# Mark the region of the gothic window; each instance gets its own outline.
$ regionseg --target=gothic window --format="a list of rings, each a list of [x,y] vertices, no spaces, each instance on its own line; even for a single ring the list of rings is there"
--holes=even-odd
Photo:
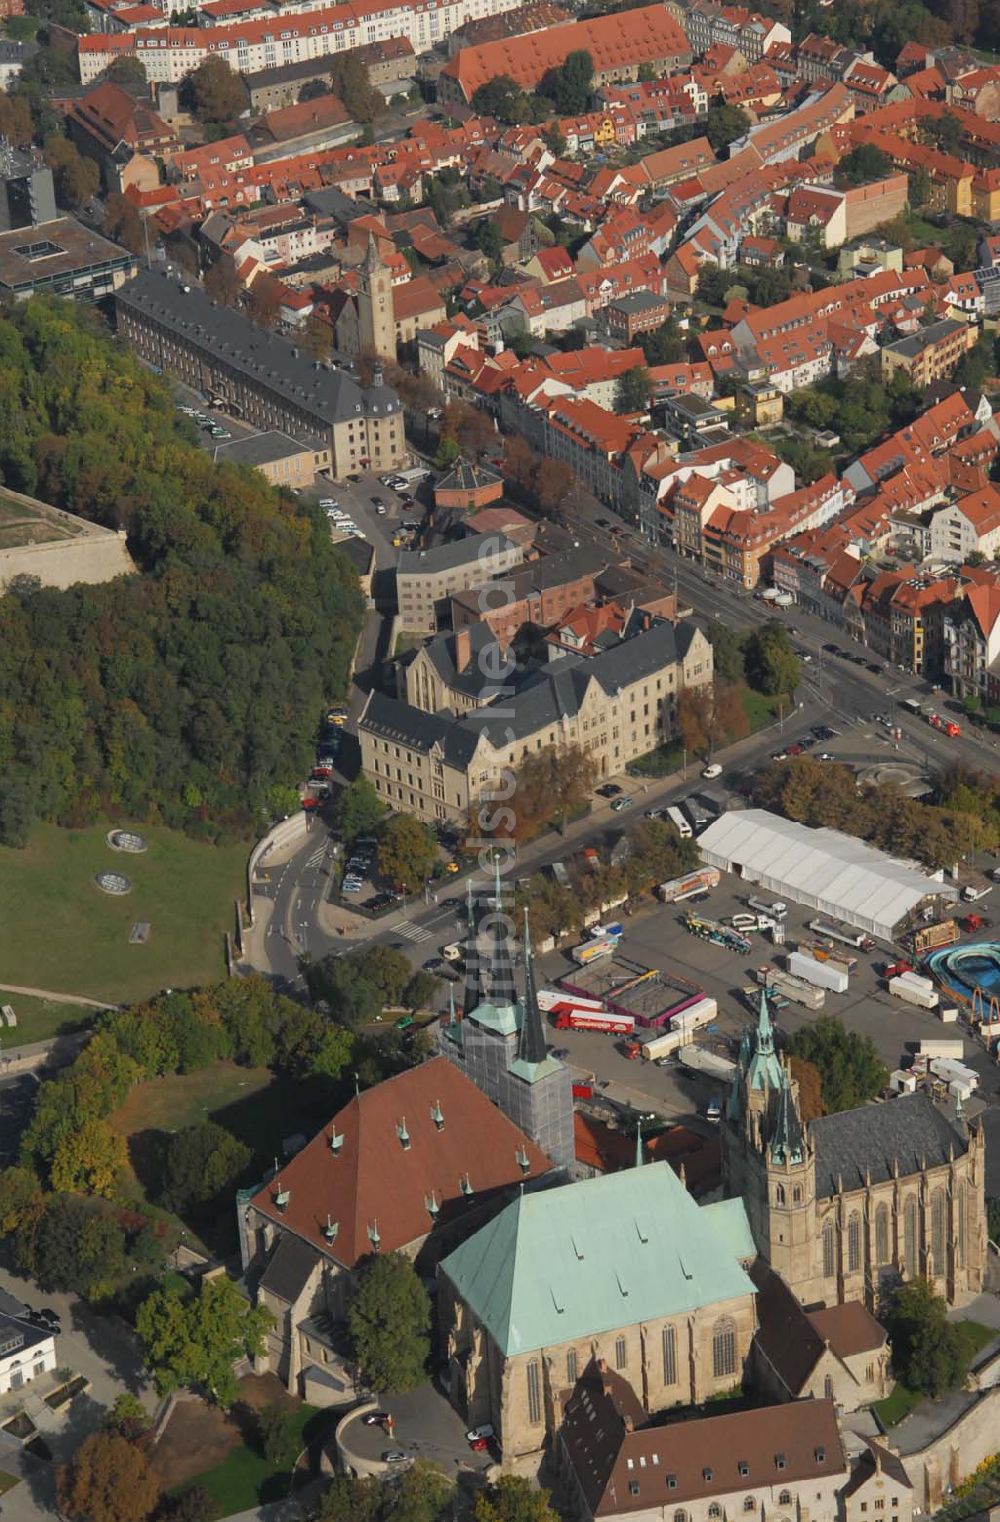
[[[968,1208],[968,1185],[959,1185],[956,1201],[957,1209],[957,1218],[956,1265],[964,1268],[966,1251],[966,1215]]]
[[[888,1208],[884,1203],[877,1207],[875,1219],[875,1256],[877,1264],[881,1265],[889,1262],[889,1229]]]
[[[832,1377],[828,1374],[824,1380],[824,1397],[832,1400],[834,1397],[834,1387]]]
[[[572,1349],[567,1352],[566,1365],[567,1363],[567,1383],[571,1385],[575,1384],[578,1376],[578,1366],[577,1353],[575,1349]]]
[[[776,1196],[776,1204],[781,1205],[785,1205],[785,1190],[783,1184],[778,1184],[776,1187],[775,1198]]]
[[[795,1186],[793,1190],[793,1203],[801,1203],[802,1197],[802,1191],[800,1186]]]
[[[784,1489],[779,1493],[778,1502],[780,1506],[792,1505],[792,1498],[790,1490]]]
[[[855,1212],[850,1216],[848,1224],[848,1272],[855,1272],[861,1269],[861,1222],[859,1214]]]
[[[933,1272],[939,1275],[944,1273],[946,1268],[945,1249],[945,1196],[941,1189],[934,1193],[931,1203],[931,1240],[933,1267]]]
[[[681,1509],[675,1511],[673,1518],[673,1522],[687,1522],[687,1516],[685,1511]]]
[[[533,1424],[540,1424],[542,1417],[540,1367],[538,1360],[532,1360],[527,1367],[528,1420]]]
[[[907,1198],[904,1208],[904,1246],[905,1268],[907,1276],[912,1277],[919,1272],[917,1238],[917,1203],[915,1197],[911,1195]]]
[[[747,1495],[744,1500],[743,1507],[744,1512],[752,1512],[756,1511],[756,1503],[754,1497],[751,1495]]]
[[[616,1340],[615,1347],[615,1361],[616,1369],[620,1370],[626,1367],[627,1361],[627,1351],[626,1340],[623,1336],[619,1336]]]
[[[735,1375],[736,1371],[736,1344],[734,1323],[726,1318],[716,1322],[713,1333],[713,1372],[715,1379]]]
[[[717,1519],[721,1519],[722,1515],[722,1509],[718,1502],[711,1502],[708,1508],[708,1516],[713,1522],[717,1522]]]
[[[673,1385],[677,1379],[676,1352],[676,1333],[673,1325],[663,1328],[662,1339],[663,1365],[663,1381],[665,1385]]]
[[[830,1221],[824,1225],[822,1236],[823,1266],[823,1275],[827,1278],[833,1277],[835,1270],[835,1239],[834,1226]]]

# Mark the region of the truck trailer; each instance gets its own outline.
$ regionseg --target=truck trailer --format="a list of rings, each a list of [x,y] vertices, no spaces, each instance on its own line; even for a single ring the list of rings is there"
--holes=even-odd
[[[819,918],[809,921],[809,928],[822,938],[835,941],[858,950],[871,951],[875,949],[875,941],[863,932],[840,922]]]
[[[921,1039],[918,1048],[918,1056],[936,1059],[945,1058],[961,1061],[964,1057],[964,1040],[956,1038],[950,1039]]]
[[[831,961],[819,961],[807,954],[800,951],[792,951],[787,958],[787,967],[790,974],[820,988],[839,993],[847,992],[849,985],[849,977],[846,969]]]
[[[610,1033],[620,1036],[629,1036],[635,1031],[635,1021],[631,1016],[619,1014],[606,1010],[598,1011],[571,1009],[558,1011],[555,1015],[554,1022],[557,1029],[569,1029]]]
[[[931,980],[910,972],[891,978],[887,984],[890,994],[916,1006],[926,1009],[936,1009],[940,998]]]
[[[730,1083],[735,1075],[736,1065],[732,1060],[692,1043],[683,1048],[680,1059],[684,1066],[695,1072],[724,1083]]]
[[[665,903],[679,902],[698,893],[709,891],[721,882],[721,871],[713,867],[704,867],[679,878],[661,884],[657,890],[659,899]]]
[[[781,997],[815,1012],[822,1010],[825,1004],[825,990],[818,986],[790,973],[768,966],[758,969],[756,975],[758,983],[763,984],[769,993],[774,989]]]
[[[943,1082],[950,1084],[957,1083],[969,1092],[978,1087],[979,1077],[975,1070],[960,1061],[950,1058],[941,1057],[931,1059],[929,1066],[931,1072]]]
[[[685,928],[691,933],[741,955],[749,955],[752,950],[752,943],[746,936],[731,927],[690,912],[684,918]]]
[[[570,956],[577,965],[584,966],[601,958],[612,955],[617,948],[620,937],[608,936],[602,936],[590,939],[573,948],[570,952]]]

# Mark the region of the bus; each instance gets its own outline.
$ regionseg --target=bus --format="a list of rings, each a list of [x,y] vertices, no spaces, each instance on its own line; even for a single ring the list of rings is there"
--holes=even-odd
[[[913,698],[902,700],[900,705],[903,709],[912,714],[920,716],[922,711],[921,705],[919,701]]]
[[[666,818],[673,825],[682,839],[692,838],[692,827],[677,805],[666,807]]]

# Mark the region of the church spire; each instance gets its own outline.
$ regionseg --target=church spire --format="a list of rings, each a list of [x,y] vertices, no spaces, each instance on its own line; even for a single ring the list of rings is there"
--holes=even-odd
[[[642,1139],[642,1120],[640,1115],[637,1120],[635,1161],[633,1166],[640,1167],[645,1163]]]
[[[774,1052],[774,1036],[767,999],[766,984],[761,987],[756,1038],[756,1050],[758,1054],[767,1055]]]
[[[482,979],[477,940],[477,929],[471,878],[467,886],[467,914],[465,960],[465,979],[463,1001],[463,1014],[469,1016],[482,1002]]]
[[[370,231],[365,256],[362,267],[365,273],[369,274],[380,270],[384,267],[377,242],[373,232]]]
[[[803,1157],[803,1137],[802,1128],[793,1097],[787,1071],[783,1070],[771,1140],[771,1161],[785,1165],[802,1162]]]
[[[513,955],[508,934],[508,921],[503,911],[499,856],[495,864],[495,895],[492,919],[493,931],[493,947],[490,963],[489,1001],[495,1007],[513,1007],[517,1001],[514,979]]]
[[[546,1046],[541,1017],[537,1002],[530,939],[528,912],[527,906],[524,911],[524,935],[525,981],[523,1011],[518,1054],[521,1060],[535,1064],[543,1062],[546,1056]]]
[[[775,1049],[774,1034],[769,1012],[766,990],[763,986],[760,992],[758,1019],[750,1045],[750,1054],[746,1069],[746,1087],[748,1091],[781,1090],[783,1070]]]

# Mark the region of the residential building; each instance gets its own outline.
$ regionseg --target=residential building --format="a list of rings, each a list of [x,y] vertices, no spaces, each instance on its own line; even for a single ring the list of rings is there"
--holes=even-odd
[[[397,603],[401,628],[416,633],[433,633],[441,626],[449,609],[450,599],[458,592],[478,589],[519,567],[524,557],[523,546],[496,534],[478,534],[424,550],[404,550],[399,553],[396,575]]]
[[[110,296],[135,274],[139,262],[135,255],[87,228],[73,217],[62,217],[0,233],[0,297],[21,302],[36,294],[51,294],[96,302]]]
[[[978,492],[944,504],[930,514],[929,554],[933,560],[948,560],[963,565],[971,554],[979,554],[992,561],[1000,551],[1000,491],[992,484]]]
[[[978,698],[985,708],[1000,706],[1000,588],[990,582],[964,587],[962,596],[946,613],[944,623],[945,653],[945,673],[951,681],[952,690],[959,699]]]
[[[168,159],[181,144],[175,130],[148,106],[139,103],[125,90],[113,82],[105,81],[71,104],[65,117],[67,134],[83,154],[99,164],[105,190],[121,192],[133,184],[144,190],[160,185],[160,174],[155,159]]]
[[[383,800],[430,822],[456,821],[466,825],[471,809],[497,796],[525,756],[546,746],[579,745],[591,754],[598,777],[618,776],[632,760],[662,744],[675,733],[677,696],[682,689],[707,687],[712,681],[712,649],[698,628],[683,621],[676,625],[657,623],[591,658],[566,655],[521,683],[512,697],[497,689],[503,703],[476,708],[456,720],[448,709],[434,714],[373,692],[359,722],[362,769]],[[497,643],[487,674],[494,683],[506,683],[512,673],[511,659]]]
[[[881,354],[881,368],[883,379],[890,380],[899,370],[906,374],[914,386],[924,390],[934,382],[949,376],[964,355],[975,345],[978,335],[978,327],[956,319],[944,318],[882,347]]]
[[[340,478],[357,469],[393,470],[406,462],[402,407],[395,392],[385,384],[377,366],[371,386],[362,388],[347,372],[325,368],[273,333],[263,331],[240,312],[214,304],[203,289],[167,268],[146,270],[117,294],[118,329],[125,341],[146,360],[204,393],[222,396],[236,413],[263,430],[277,430],[313,448],[315,468]]]
[[[729,1195],[744,1202],[760,1255],[804,1304],[833,1306],[857,1299],[873,1310],[890,1285],[922,1275],[951,1305],[982,1289],[985,1262],[984,1139],[981,1126],[966,1121],[951,1098],[941,1107],[924,1091],[900,1096],[888,1105],[872,1105],[819,1117],[805,1125],[800,1116],[796,1084],[777,1055],[766,995],[761,993],[757,1026],[744,1035],[722,1130],[724,1187]]]
[[[55,1334],[28,1321],[26,1307],[24,1318],[0,1312],[0,1396],[21,1390],[34,1380],[57,1367]]]
[[[619,298],[609,303],[606,309],[609,332],[615,337],[631,343],[638,334],[652,331],[660,327],[667,318],[670,310],[669,302],[663,297],[648,291],[638,291],[630,295]]]
[[[314,485],[315,469],[313,450],[284,434],[274,431],[266,431],[220,443],[214,448],[213,457],[217,463],[230,463],[251,466],[259,470],[273,485],[295,490],[311,489]]]
[[[850,1478],[841,1491],[842,1522],[872,1522],[872,1518],[884,1518],[886,1522],[913,1522],[913,1488],[901,1458],[884,1443],[868,1437],[865,1450],[856,1462]]]
[[[730,1390],[742,1379],[756,1323],[753,1285],[744,1267],[754,1250],[741,1202],[734,1200],[699,1206],[665,1161],[547,1189],[543,1196],[524,1194],[442,1262],[438,1271],[438,1324],[450,1398],[468,1425],[492,1424],[506,1461],[538,1450],[562,1428],[562,1442],[572,1418],[562,1405],[592,1358],[602,1359],[618,1376],[641,1415],[675,1404],[695,1404]]]
[[[557,1439],[559,1464],[573,1490],[576,1514],[586,1522],[616,1522],[621,1517],[643,1522],[669,1515],[677,1522],[715,1522],[718,1517],[779,1518],[794,1516],[805,1522],[840,1522],[839,1490],[849,1475],[832,1400],[820,1399],[651,1425],[629,1382],[605,1357],[597,1357],[588,1366],[566,1404],[564,1422]]]
[[[526,562],[506,575],[494,585],[488,583],[477,589],[454,594],[451,601],[452,627],[457,630],[484,623],[502,645],[509,644],[526,625],[545,630],[556,623],[571,609],[594,596],[596,576],[608,565],[608,554],[593,545],[583,544]]]
[[[504,484],[502,475],[480,464],[470,463],[460,456],[444,475],[440,476],[434,486],[434,501],[437,508],[449,508],[473,512],[492,503],[500,501],[503,496]]]
[[[534,89],[549,69],[560,67],[570,53],[585,49],[593,60],[595,86],[635,78],[643,64],[663,77],[691,61],[691,53],[681,28],[663,5],[650,5],[633,10],[571,23],[478,47],[464,48],[446,64],[438,77],[438,100],[463,104],[470,102],[478,86],[503,73],[524,89]]]

